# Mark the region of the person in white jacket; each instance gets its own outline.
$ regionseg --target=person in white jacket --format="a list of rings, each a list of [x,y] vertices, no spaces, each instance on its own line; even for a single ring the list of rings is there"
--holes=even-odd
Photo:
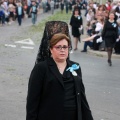
[[[50,5],[52,14],[54,14],[54,4],[55,6],[54,0],[51,0]]]

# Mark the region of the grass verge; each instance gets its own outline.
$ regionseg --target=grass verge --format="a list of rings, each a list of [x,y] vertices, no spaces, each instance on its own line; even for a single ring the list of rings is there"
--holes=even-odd
[[[59,11],[57,12],[53,15],[49,16],[47,19],[43,20],[36,26],[32,26],[30,29],[30,32],[31,30],[33,34],[37,32],[43,32],[44,31],[45,23],[49,21],[63,21],[69,23],[70,17],[71,17],[71,13],[66,14],[65,11],[62,13]]]

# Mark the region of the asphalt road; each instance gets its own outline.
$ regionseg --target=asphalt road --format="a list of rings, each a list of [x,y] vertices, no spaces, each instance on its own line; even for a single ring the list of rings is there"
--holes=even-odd
[[[20,27],[15,23],[9,26],[1,27],[0,28],[0,42],[1,40],[0,49],[0,120],[25,120],[26,110],[26,104],[27,88],[29,76],[32,69],[34,65],[39,45],[40,44],[36,44],[35,40],[35,36],[34,36],[28,40],[29,44],[25,44],[25,42],[21,43],[16,43],[16,41],[22,41],[25,36],[27,40],[30,36],[24,35],[28,32],[27,31],[31,25],[31,19],[25,19],[23,25]],[[70,55],[70,59],[75,61],[79,63],[82,69],[83,80],[86,90],[86,94],[94,119],[95,120],[120,120],[120,60],[118,59],[113,58],[113,66],[111,67],[108,66],[106,57],[102,57],[94,56],[90,54],[86,54],[82,53],[78,50]],[[38,16],[38,21],[39,21],[46,18],[46,17],[50,15],[51,14],[42,14]],[[30,44],[31,40],[35,43]]]

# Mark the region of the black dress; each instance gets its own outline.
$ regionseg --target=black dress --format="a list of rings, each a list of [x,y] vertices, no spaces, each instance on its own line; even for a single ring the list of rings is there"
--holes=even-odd
[[[77,104],[75,90],[75,83],[73,78],[70,72],[65,70],[70,66],[67,65],[62,76],[64,84],[64,119],[62,120],[77,120]]]
[[[70,22],[71,27],[72,25],[72,35],[75,37],[79,38],[81,34],[79,31],[79,29],[83,23],[82,17],[81,16],[77,16],[77,17],[73,15],[72,16]]]
[[[102,36],[103,40],[105,40],[105,43],[106,47],[112,47],[113,48],[115,44],[116,40],[118,37],[118,26],[116,22],[114,21],[115,22],[106,21],[105,25],[104,26]]]

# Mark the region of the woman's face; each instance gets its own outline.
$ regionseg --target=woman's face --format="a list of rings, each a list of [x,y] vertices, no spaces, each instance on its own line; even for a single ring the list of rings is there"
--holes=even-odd
[[[68,58],[68,54],[69,48],[68,43],[66,39],[63,39],[60,41],[50,49],[52,56],[55,61],[64,61]]]
[[[79,11],[77,9],[75,12],[75,15],[79,15]]]
[[[115,17],[113,13],[110,13],[109,18],[109,19],[114,20]]]
[[[103,11],[103,7],[102,6],[98,9],[101,11]]]

